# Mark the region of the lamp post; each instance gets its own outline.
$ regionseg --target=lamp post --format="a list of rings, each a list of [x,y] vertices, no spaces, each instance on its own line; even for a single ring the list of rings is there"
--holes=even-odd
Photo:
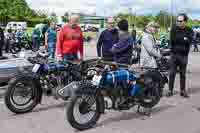
[[[173,0],[169,1],[171,2],[171,22],[170,26],[172,29],[173,21]]]

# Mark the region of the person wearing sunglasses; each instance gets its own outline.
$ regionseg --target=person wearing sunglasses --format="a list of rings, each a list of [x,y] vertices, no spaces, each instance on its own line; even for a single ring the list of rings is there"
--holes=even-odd
[[[189,98],[189,96],[186,90],[186,73],[188,61],[188,56],[190,49],[192,43],[193,33],[192,29],[187,26],[187,24],[188,18],[186,14],[182,13],[177,16],[177,21],[176,26],[173,26],[171,30],[170,39],[171,58],[170,65],[169,84],[169,92],[167,96],[169,97],[173,96],[173,93],[175,78],[177,72],[179,69],[180,77],[180,95],[185,98]]]
[[[107,29],[105,30],[101,33],[97,43],[97,51],[98,57],[102,57],[103,60],[109,61],[113,61],[114,59],[113,60],[113,55],[111,51],[111,50],[113,46],[113,45],[117,43],[119,39],[118,35],[118,31],[115,27],[115,23],[114,18],[110,17],[107,20]]]

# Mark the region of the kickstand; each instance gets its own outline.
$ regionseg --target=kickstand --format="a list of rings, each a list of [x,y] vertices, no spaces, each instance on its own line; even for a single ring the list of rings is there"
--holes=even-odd
[[[151,110],[153,109],[149,108],[146,108],[144,114],[149,117],[151,116]]]
[[[140,113],[140,107],[142,106],[138,105],[137,109],[137,113]]]

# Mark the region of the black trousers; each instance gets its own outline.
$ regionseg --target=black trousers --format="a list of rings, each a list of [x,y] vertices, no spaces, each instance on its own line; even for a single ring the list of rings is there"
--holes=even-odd
[[[169,90],[172,91],[173,91],[174,87],[175,78],[176,76],[176,74],[179,70],[180,76],[180,87],[181,91],[185,91],[186,83],[186,73],[188,61],[188,56],[178,55],[172,54],[171,56],[170,67],[169,82]]]
[[[6,39],[5,45],[5,49],[6,53],[9,53],[10,49],[10,40],[8,39]]]
[[[4,41],[0,40],[0,56],[3,56],[3,49]]]
[[[194,51],[198,52],[199,51],[198,47],[198,43],[196,42],[194,45],[194,50],[192,51],[196,52]]]

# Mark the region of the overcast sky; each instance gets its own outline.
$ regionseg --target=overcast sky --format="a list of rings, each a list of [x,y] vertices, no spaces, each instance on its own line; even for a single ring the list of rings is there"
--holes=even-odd
[[[173,3],[174,12],[178,13],[181,12],[187,12],[190,17],[200,19],[200,0],[27,0],[27,1],[31,8],[36,9],[41,9],[45,10],[49,12],[54,12],[58,15],[62,15],[67,11],[75,12],[92,13],[96,12],[97,14],[102,16],[103,15],[110,16],[115,14],[121,11],[123,12],[127,12],[129,8],[131,8],[133,13],[140,14],[138,15],[145,14],[155,14],[159,12],[161,10],[166,10],[170,11],[171,9],[171,1],[175,1]]]

